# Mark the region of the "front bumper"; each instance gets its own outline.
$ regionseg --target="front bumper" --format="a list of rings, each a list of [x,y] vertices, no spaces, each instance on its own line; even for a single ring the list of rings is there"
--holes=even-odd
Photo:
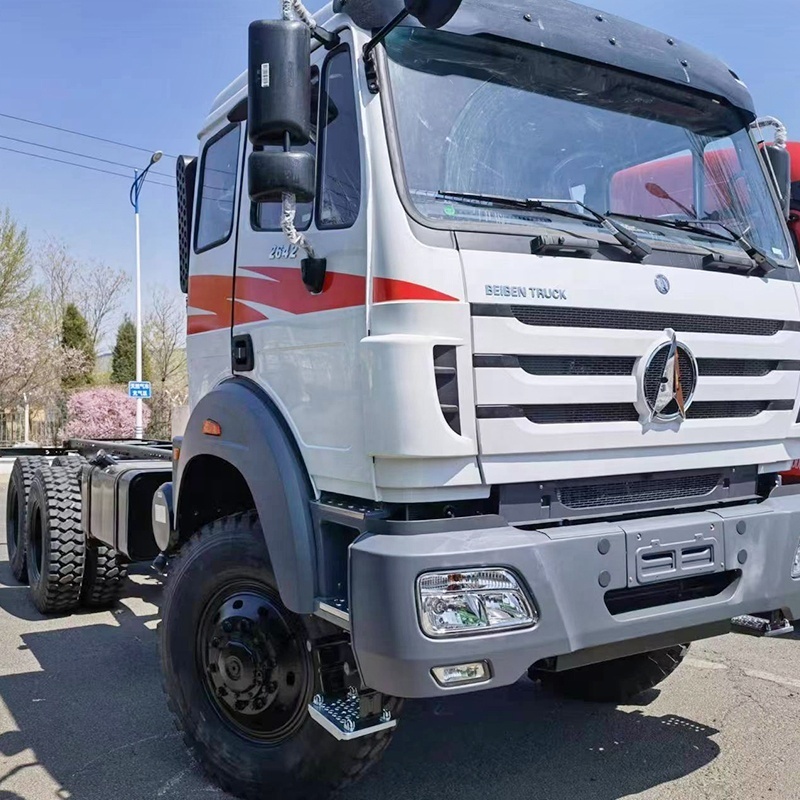
[[[377,691],[400,697],[425,697],[501,686],[515,683],[532,663],[557,656],[560,669],[728,632],[731,617],[781,609],[790,620],[800,618],[800,580],[791,579],[791,570],[800,532],[800,487],[784,487],[762,503],[694,513],[530,531],[506,526],[499,517],[487,518],[482,528],[473,520],[450,520],[448,528],[408,533],[365,533],[350,548],[350,609],[353,647],[364,682]],[[540,613],[539,623],[530,629],[439,640],[426,637],[419,627],[415,590],[416,579],[422,572],[459,569],[499,565],[513,570],[525,583]],[[725,572],[732,580],[715,595],[611,614],[605,602],[608,591],[624,601],[627,592],[699,575],[722,577]],[[491,679],[479,685],[444,689],[433,680],[431,668],[484,660],[490,662]]]

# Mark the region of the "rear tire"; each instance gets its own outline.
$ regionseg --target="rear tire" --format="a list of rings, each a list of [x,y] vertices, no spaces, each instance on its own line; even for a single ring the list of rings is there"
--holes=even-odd
[[[9,564],[15,579],[21,583],[27,583],[26,542],[27,507],[31,484],[35,471],[40,467],[47,466],[48,460],[42,456],[23,456],[17,458],[13,465],[7,491],[6,512],[6,536]]]
[[[308,716],[307,708],[315,691],[313,664],[306,642],[341,631],[314,617],[294,615],[281,603],[257,515],[250,511],[212,522],[186,543],[172,564],[162,606],[160,650],[164,687],[172,713],[190,751],[215,783],[231,794],[252,800],[274,797],[284,800],[319,800],[357,779],[380,757],[391,739],[392,730],[341,743]],[[386,704],[394,718],[399,714],[402,701],[392,698]]]
[[[114,604],[118,599],[127,576],[127,563],[115,549],[105,544],[97,542],[90,542],[86,548],[86,558],[81,593],[81,602],[84,606],[92,608],[105,608]]]
[[[83,456],[79,454],[66,454],[57,456],[52,460],[52,466],[57,467],[62,467],[66,468],[75,475],[80,474],[81,467],[89,461]]]
[[[84,567],[86,545],[81,523],[81,496],[78,484],[73,474],[65,467],[42,467],[33,476],[27,512],[27,537],[28,571],[32,597],[37,608],[42,614],[64,613],[74,610],[79,604]]]
[[[647,652],[561,672],[546,672],[530,668],[528,674],[531,679],[540,680],[546,686],[566,697],[593,702],[606,702],[625,704],[659,684],[673,673],[682,662],[690,646],[686,644],[655,651]]]

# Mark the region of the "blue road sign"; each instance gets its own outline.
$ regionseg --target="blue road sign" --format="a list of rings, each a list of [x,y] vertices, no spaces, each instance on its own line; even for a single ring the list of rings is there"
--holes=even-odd
[[[128,386],[128,391],[129,397],[139,399],[151,399],[152,395],[152,389],[150,381],[129,381]]]

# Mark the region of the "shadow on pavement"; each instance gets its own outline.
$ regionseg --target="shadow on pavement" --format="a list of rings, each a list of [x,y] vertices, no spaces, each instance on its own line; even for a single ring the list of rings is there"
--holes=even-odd
[[[711,762],[720,750],[711,738],[717,731],[681,717],[645,715],[641,710],[560,700],[526,679],[505,689],[439,700],[408,702],[395,739],[382,761],[365,780],[342,795],[343,800],[487,800],[617,800],[687,775]],[[18,729],[0,735],[0,761],[13,756],[18,763],[27,750],[73,800],[177,798],[223,795],[209,786],[186,752],[170,720],[161,690],[155,631],[145,624],[157,618],[138,616],[123,605],[101,625],[75,619],[76,626],[23,634],[23,641],[40,666],[40,671],[0,676],[0,696]],[[0,588],[0,608],[22,619],[40,619],[22,588]],[[130,589],[157,603],[159,587],[131,583]],[[20,799],[7,790],[5,770],[0,770],[0,800]],[[658,695],[654,692],[642,702],[649,703]],[[44,795],[31,792],[26,800]]]
[[[25,621],[38,622],[44,618],[36,608],[31,599],[28,586],[18,583],[12,574],[7,562],[3,561],[0,565],[0,608],[12,616]],[[127,579],[122,592],[122,598],[134,597],[155,605],[159,603],[163,582],[162,578],[143,565],[136,565],[131,571],[131,576],[136,576],[137,580]],[[92,609],[81,609],[73,613],[62,615],[53,615],[47,618],[56,620],[72,616],[87,616],[98,612]]]

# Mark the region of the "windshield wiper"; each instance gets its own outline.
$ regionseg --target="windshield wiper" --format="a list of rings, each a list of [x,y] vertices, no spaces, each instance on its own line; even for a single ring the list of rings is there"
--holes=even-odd
[[[755,265],[749,274],[759,274],[764,277],[777,269],[779,265],[774,259],[751,242],[746,236],[749,231],[749,226],[741,235],[723,223],[718,221],[717,220],[699,220],[700,223],[713,224],[723,228],[730,236],[732,241],[739,245],[744,252],[751,258]]]
[[[699,235],[709,238],[734,243],[736,242],[730,237],[715,233],[697,225],[696,221],[664,219],[660,218],[609,211],[607,215],[634,221],[644,222],[671,228],[693,232]]]
[[[626,219],[659,225],[694,233],[712,239],[738,245],[746,254],[749,258],[751,267],[746,274],[758,274],[766,276],[776,269],[777,265],[770,257],[745,238],[744,234],[738,234],[723,223],[716,220],[705,219],[689,220],[675,220],[613,212],[607,213]],[[724,229],[729,236],[720,235],[701,226],[704,225],[716,225]],[[726,260],[724,256],[720,255],[714,262],[731,266],[730,260]]]
[[[608,218],[579,201],[571,199],[553,199],[517,198],[475,193],[467,193],[439,190],[437,194],[441,197],[459,200],[488,203],[502,207],[542,211],[586,222],[596,222],[607,231],[639,261],[652,253],[652,249],[631,233],[625,231]],[[589,215],[558,208],[562,205],[576,205],[584,209]]]

